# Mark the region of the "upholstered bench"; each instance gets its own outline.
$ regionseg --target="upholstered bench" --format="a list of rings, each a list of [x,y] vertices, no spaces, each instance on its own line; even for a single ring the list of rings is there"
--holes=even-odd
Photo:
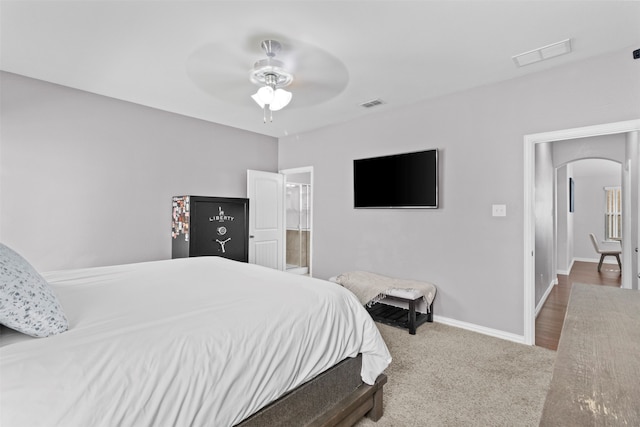
[[[378,322],[408,329],[410,334],[415,335],[417,327],[426,322],[433,322],[433,303],[436,293],[436,287],[432,283],[392,278],[368,272],[356,271],[342,274],[331,278],[330,280],[343,286],[355,294],[370,314],[374,320]]]

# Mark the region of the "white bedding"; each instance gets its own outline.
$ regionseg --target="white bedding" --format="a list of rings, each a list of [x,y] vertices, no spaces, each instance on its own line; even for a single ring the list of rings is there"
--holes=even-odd
[[[32,338],[3,327],[0,345],[0,425],[8,427],[35,426],[185,426],[190,425],[231,426],[345,358],[363,354],[362,379],[370,385],[392,360],[374,323],[352,293],[336,284],[215,257],[197,257],[154,262],[56,272],[42,274],[55,290],[69,320],[69,331],[46,338]]]

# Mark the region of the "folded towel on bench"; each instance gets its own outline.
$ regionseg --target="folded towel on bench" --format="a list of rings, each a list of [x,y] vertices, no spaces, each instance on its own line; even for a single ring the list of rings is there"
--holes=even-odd
[[[431,305],[436,295],[436,286],[432,283],[420,281],[393,278],[369,272],[361,271],[354,271],[341,274],[332,280],[353,292],[363,305],[370,306],[382,300],[388,296],[397,296],[408,298],[413,294],[416,298],[420,295],[422,295],[428,309]]]

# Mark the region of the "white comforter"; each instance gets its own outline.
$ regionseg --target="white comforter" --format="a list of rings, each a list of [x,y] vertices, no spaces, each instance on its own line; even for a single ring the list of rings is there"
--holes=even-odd
[[[390,362],[390,355],[375,325],[353,294],[336,284],[215,257],[200,257],[106,267],[55,272],[42,275],[51,283],[69,319],[70,330],[60,335],[44,338],[31,338],[3,327],[0,346],[0,423],[3,427],[42,426],[232,426],[288,391],[309,380],[343,359],[363,353],[362,380],[371,384]]]

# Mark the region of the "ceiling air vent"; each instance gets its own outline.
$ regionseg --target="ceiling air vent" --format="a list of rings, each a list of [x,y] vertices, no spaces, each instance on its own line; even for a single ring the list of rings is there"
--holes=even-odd
[[[571,52],[571,43],[570,38],[562,41],[555,43],[536,49],[513,56],[512,59],[518,67],[521,67],[545,60],[562,55],[567,54]]]
[[[379,99],[372,99],[374,100],[367,101],[360,104],[358,104],[362,107],[366,108],[370,108],[381,105],[385,103],[383,100]]]

